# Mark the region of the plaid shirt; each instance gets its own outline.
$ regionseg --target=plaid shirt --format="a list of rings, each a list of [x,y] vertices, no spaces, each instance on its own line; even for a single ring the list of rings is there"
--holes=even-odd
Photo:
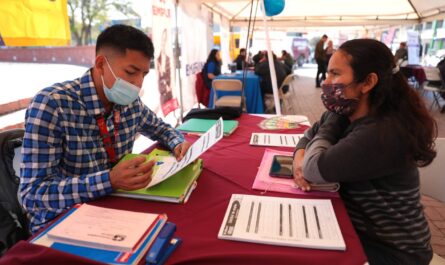
[[[23,206],[30,215],[30,230],[34,233],[52,219],[74,204],[86,202],[106,195],[112,192],[109,176],[110,167],[108,156],[104,147],[96,120],[97,115],[103,114],[105,110],[98,96],[89,70],[82,77],[75,80],[56,84],[41,91],[36,95],[27,110],[25,120],[25,132],[22,149],[23,158],[20,173],[21,179],[19,191]],[[117,159],[131,152],[138,132],[167,146],[172,150],[178,144],[185,140],[180,133],[160,119],[138,99],[127,106],[115,105],[112,114],[105,118],[106,125],[110,135],[114,135],[114,111],[120,111],[120,119],[117,138],[114,144]]]

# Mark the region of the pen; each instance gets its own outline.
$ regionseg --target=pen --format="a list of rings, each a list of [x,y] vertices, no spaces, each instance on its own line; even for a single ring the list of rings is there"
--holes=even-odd
[[[306,238],[309,238],[308,229],[306,215],[305,206],[302,206],[304,221],[305,228]]]
[[[319,238],[322,239],[322,235],[319,221],[317,209],[314,205],[313,207],[316,219],[317,229],[318,227]]]
[[[282,225],[283,221],[283,207],[281,203],[280,204],[280,220],[279,235],[282,236],[283,234],[283,229]]]
[[[284,136],[284,137],[286,145],[287,147],[288,144],[287,135]]]
[[[294,136],[292,136],[292,139],[295,146],[296,144],[296,142]]]
[[[280,141],[281,145],[283,145],[282,136],[280,134]]]

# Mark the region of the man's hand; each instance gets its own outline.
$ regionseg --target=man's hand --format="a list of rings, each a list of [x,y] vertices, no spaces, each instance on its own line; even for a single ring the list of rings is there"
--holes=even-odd
[[[185,141],[184,142],[179,144],[175,147],[173,152],[175,157],[176,157],[176,160],[179,161],[182,159],[190,147],[192,145],[189,142]]]
[[[153,172],[153,167],[156,161],[152,160],[146,163],[146,158],[141,156],[142,157],[137,157],[130,160],[124,161],[118,164],[110,170],[109,176],[112,188],[114,189],[133,190],[140,189],[145,187],[149,184],[151,180],[151,176]]]
[[[293,161],[293,173],[294,181],[297,187],[304,191],[310,191],[311,187],[309,183],[303,178],[302,167],[304,156],[305,151],[304,149],[300,149],[295,152],[295,155]]]

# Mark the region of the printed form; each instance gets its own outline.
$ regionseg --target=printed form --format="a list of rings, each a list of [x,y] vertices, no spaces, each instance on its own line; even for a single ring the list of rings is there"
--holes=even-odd
[[[217,238],[232,240],[277,245],[311,248],[334,250],[345,250],[346,248],[330,199],[299,199],[233,194],[225,215],[225,216]]]
[[[300,139],[304,135],[302,134],[287,134],[267,133],[252,133],[250,141],[250,145],[266,146],[289,147],[295,147]]]
[[[195,142],[191,145],[189,149],[181,161],[178,162],[174,157],[164,157],[156,163],[161,164],[156,166],[155,172],[152,177],[152,180],[146,188],[153,186],[163,181],[178,172],[185,167],[197,159],[200,155],[206,151],[212,146],[222,139],[223,135],[223,121],[221,117],[214,126],[213,126]]]

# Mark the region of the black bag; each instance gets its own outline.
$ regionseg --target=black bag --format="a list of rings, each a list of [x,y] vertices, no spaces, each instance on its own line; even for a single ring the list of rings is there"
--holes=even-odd
[[[26,216],[17,198],[17,193],[20,180],[13,167],[14,149],[21,146],[24,130],[19,129],[2,132],[0,134],[0,148],[1,153],[0,158],[0,256],[1,256],[18,241],[27,239],[30,235],[28,228],[28,224]]]
[[[183,118],[183,122],[187,121],[187,120],[192,118],[207,119],[218,119],[221,117],[225,120],[229,120],[237,118],[241,116],[242,112],[242,108],[240,107],[236,108],[234,107],[218,107],[214,109],[193,109]]]

